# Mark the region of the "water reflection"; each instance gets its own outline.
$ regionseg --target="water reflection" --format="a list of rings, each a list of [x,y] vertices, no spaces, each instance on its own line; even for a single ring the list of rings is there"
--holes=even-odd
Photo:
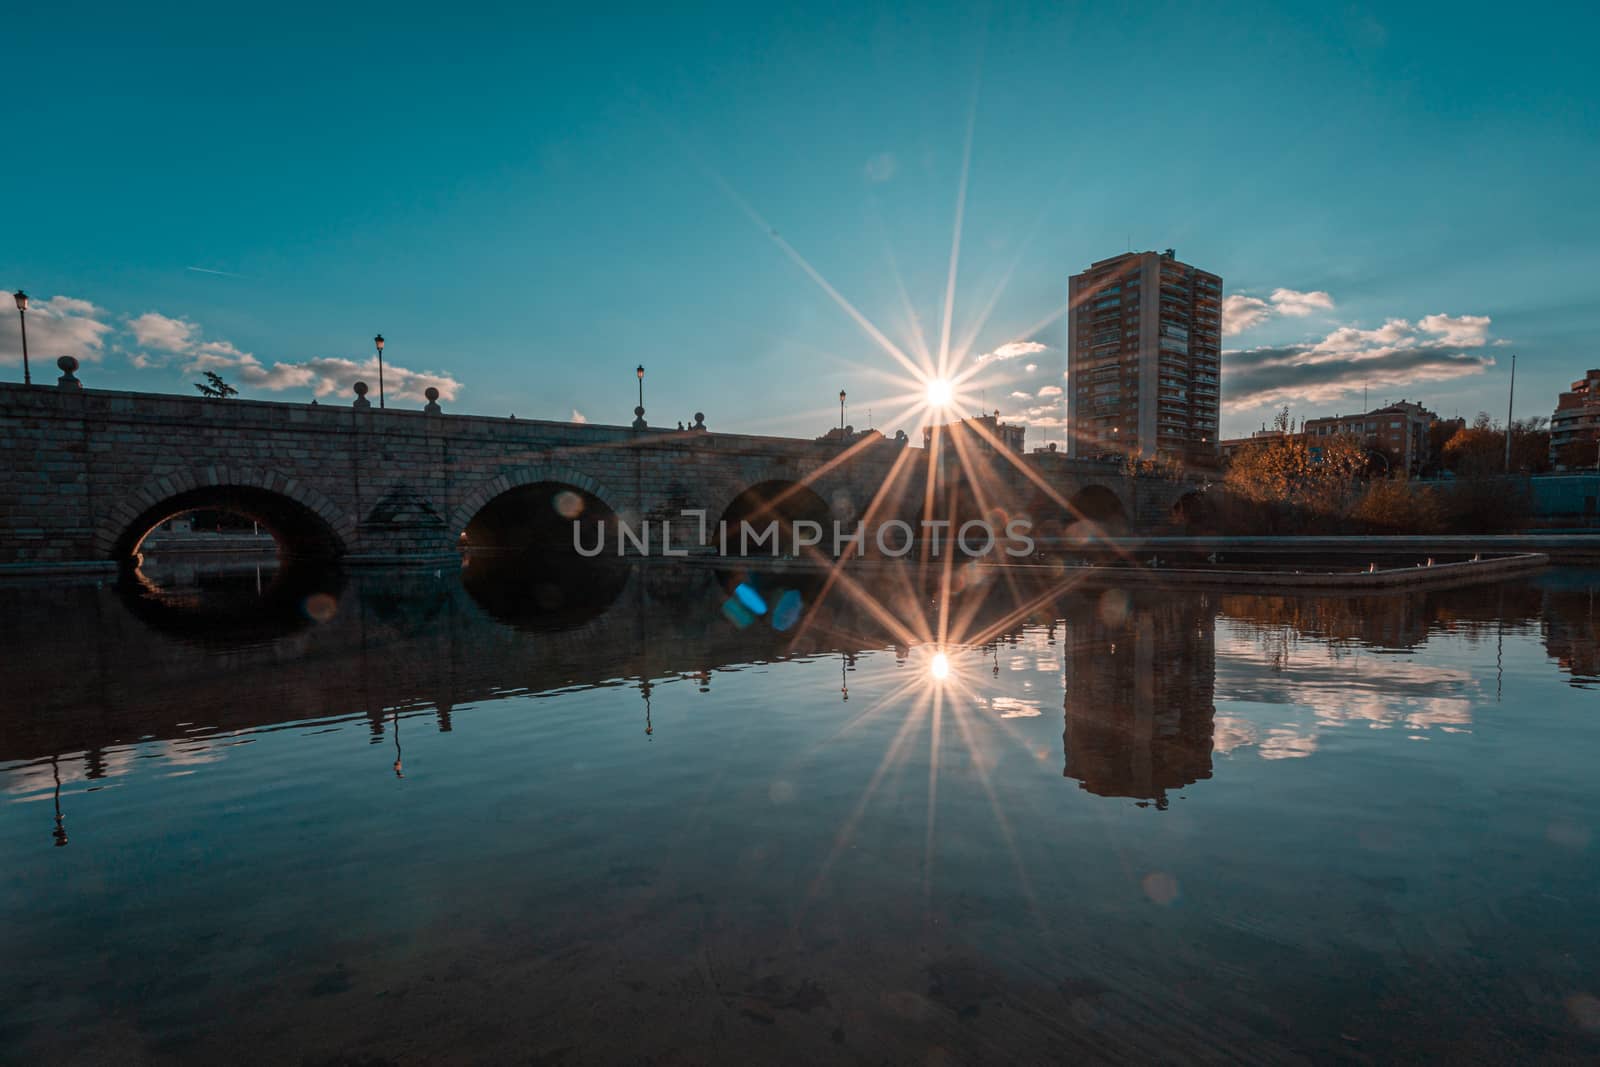
[[[178,559],[151,563],[123,572],[118,583],[126,608],[152,628],[203,648],[224,649],[271,643],[326,621],[336,611],[343,578],[335,568],[310,564],[280,565],[277,561],[211,562]]]
[[[460,572],[464,587],[478,605],[494,619],[519,630],[533,633],[572,630],[604,615],[611,608],[628,584],[629,568],[623,561],[610,557],[583,560],[568,552],[535,549],[513,554],[474,553]]]
[[[135,571],[113,587],[5,589],[10,691],[27,694],[27,713],[0,716],[0,761],[68,760],[68,783],[114,777],[134,746],[165,741],[175,757],[197,758],[200,742],[300,720],[364,718],[374,742],[397,730],[400,714],[430,714],[440,733],[455,729],[455,708],[488,699],[610,685],[627,678],[641,691],[647,737],[655,734],[649,706],[655,685],[680,678],[709,695],[715,672],[825,652],[839,657],[838,699],[848,703],[857,655],[891,647],[901,663],[910,649],[880,616],[839,598],[816,605],[818,579],[679,566],[604,566],[580,577],[562,576],[560,598],[537,593],[553,574],[543,563],[527,571],[490,563],[456,575],[440,570],[397,575],[296,568],[192,569],[158,576]],[[953,592],[950,608],[900,575],[884,581],[882,599],[900,613],[962,616],[974,632],[1009,622],[985,647],[988,682],[965,670],[956,692],[1009,719],[1037,714],[1040,700],[1002,675],[1001,646],[1037,628],[1045,648],[1061,643],[1064,772],[1090,793],[1167,805],[1170,794],[1213,775],[1213,756],[1252,747],[1267,759],[1314,753],[1318,729],[1359,724],[1418,732],[1471,730],[1472,708],[1486,698],[1482,672],[1407,660],[1435,635],[1455,635],[1487,651],[1507,633],[1539,635],[1548,656],[1575,687],[1600,685],[1599,575],[1591,571],[1557,571],[1535,582],[1374,597],[1303,597],[1008,586],[990,582]],[[1226,682],[1232,700],[1308,708],[1309,723],[1262,723],[1216,707],[1219,653],[1231,666]],[[774,605],[790,594],[806,607],[802,624],[780,631],[770,615],[730,617],[728,606],[744,586]],[[929,686],[950,681],[952,653],[942,648],[920,657]],[[582,611],[574,606],[579,588],[595,592]],[[1018,597],[1035,605],[1027,615],[1013,619]]]
[[[0,843],[14,876],[0,882],[8,952],[31,967],[0,979],[0,1059],[64,1060],[61,1033],[93,1035],[85,1060],[132,1039],[147,1056],[208,1060],[291,1033],[308,1035],[310,1060],[549,1057],[578,1044],[600,1060],[762,1061],[775,1033],[808,1058],[922,1062],[933,1046],[973,1060],[1343,1058],[1353,1035],[1376,1061],[1448,1058],[1454,1030],[1388,1027],[1394,1003],[1417,1021],[1492,1012],[1506,1053],[1576,1049],[1567,1016],[1600,961],[1588,900],[1596,827],[1589,762],[1596,649],[1595,572],[1562,571],[1499,586],[1360,599],[1109,590],[1044,578],[964,576],[949,593],[909,572],[862,571],[874,602],[827,597],[804,575],[650,565],[625,567],[602,610],[572,613],[511,577],[497,590],[448,572],[280,574],[154,593],[138,584],[0,590],[8,706],[0,714]],[[257,627],[248,605],[281,622],[288,593],[319,607],[277,631]],[[425,1004],[428,1024],[390,1027],[397,1004]],[[952,619],[968,642],[905,639]],[[514,1034],[496,1030],[531,1001],[549,1006]],[[1326,973],[1358,973],[1347,991],[1327,997]],[[791,592],[800,617],[775,617]]]
[[[1078,779],[1082,788],[1102,796],[1135,798],[1165,809],[1169,793],[1212,776],[1215,663],[1214,609],[1205,594],[1179,600],[1141,591],[1130,596],[1114,590],[1073,605],[1076,610],[1067,616],[1064,776]]]

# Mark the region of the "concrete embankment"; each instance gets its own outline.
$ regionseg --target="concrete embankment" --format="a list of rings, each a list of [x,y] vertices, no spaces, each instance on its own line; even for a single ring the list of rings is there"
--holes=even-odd
[[[1390,536],[1275,536],[1125,537],[1083,543],[1062,539],[1039,542],[1046,551],[1107,553],[1142,559],[1166,553],[1181,553],[1304,556],[1353,561],[1364,558],[1412,556],[1421,561],[1429,556],[1504,556],[1532,553],[1545,554],[1555,563],[1600,563],[1600,533],[1529,533],[1500,535]]]

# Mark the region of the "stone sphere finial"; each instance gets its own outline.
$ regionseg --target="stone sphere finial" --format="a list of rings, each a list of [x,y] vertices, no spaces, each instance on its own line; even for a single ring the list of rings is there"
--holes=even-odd
[[[82,389],[81,382],[75,376],[74,372],[81,366],[78,359],[69,355],[63,355],[57,359],[56,364],[62,372],[57,384],[59,388],[68,389]]]
[[[442,414],[441,408],[437,402],[440,395],[439,390],[435,387],[430,386],[425,389],[424,394],[427,401],[424,410],[426,414]]]
[[[356,399],[353,406],[357,408],[370,408],[370,401],[366,399],[366,395],[369,391],[369,387],[365,381],[357,381],[353,383],[353,389],[356,395]]]
[[[431,402],[437,401],[440,395],[439,390],[435,387],[430,386],[425,389],[424,394],[426,399]]]

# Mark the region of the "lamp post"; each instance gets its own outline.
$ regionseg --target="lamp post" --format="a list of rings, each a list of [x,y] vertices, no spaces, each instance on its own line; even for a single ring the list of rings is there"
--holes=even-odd
[[[29,363],[25,321],[25,313],[28,307],[28,297],[26,293],[19,289],[14,296],[19,315],[19,321],[21,326],[24,372],[24,384],[31,384],[31,374]]]
[[[377,354],[379,375],[380,393],[380,409],[385,408],[384,389],[383,354],[385,340],[380,332],[374,339]]]
[[[1512,429],[1514,406],[1515,378],[1516,366],[1516,354],[1512,353],[1510,384],[1508,399],[1508,416],[1505,433],[1505,468],[1506,474],[1510,472],[1512,454]]]
[[[645,409],[643,403],[643,383],[645,375],[645,369],[641,364],[636,369],[636,375],[638,382],[638,405],[635,409],[636,417],[633,424],[634,429],[643,429],[646,425],[644,418]]]
[[[845,426],[845,417],[846,391],[842,388],[839,393],[840,411],[840,428],[842,436]]]

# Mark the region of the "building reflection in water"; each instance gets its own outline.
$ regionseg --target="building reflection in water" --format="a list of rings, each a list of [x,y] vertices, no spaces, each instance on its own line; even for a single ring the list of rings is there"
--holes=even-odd
[[[232,576],[196,572],[189,584],[159,585],[135,573],[115,587],[12,588],[0,619],[14,690],[34,695],[34,714],[0,716],[0,764],[15,763],[6,794],[55,795],[57,844],[67,843],[61,802],[157,758],[175,766],[220,759],[253,730],[314,721],[320,731],[358,726],[376,744],[393,729],[395,774],[404,777],[398,716],[432,709],[440,733],[454,730],[454,709],[486,700],[634,680],[643,701],[645,737],[653,739],[652,694],[660,683],[709,692],[713,673],[794,657],[839,656],[838,700],[849,702],[858,653],[884,652],[902,667],[911,653],[903,635],[841,596],[815,606],[816,588],[796,576],[725,575],[702,566],[610,569],[580,612],[577,580],[564,577],[559,598],[542,584],[549,569],[499,586],[487,565],[469,582],[448,571],[398,574],[289,570]],[[1346,662],[1346,651],[1419,649],[1443,633],[1480,643],[1491,656],[1499,632],[1533,638],[1575,687],[1600,687],[1599,573],[1567,569],[1505,584],[1362,598],[1073,590],[1050,595],[1028,619],[1013,619],[1017,594],[996,581],[953,594],[988,663],[977,691],[1002,718],[1034,716],[1054,700],[1026,692],[1009,693],[997,652],[1062,648],[1064,774],[1090,793],[1165,806],[1173,792],[1212,775],[1214,756],[1251,745],[1265,758],[1312,753],[1318,728],[1389,723],[1414,730],[1467,728],[1482,694],[1473,662],[1424,664],[1391,655]],[[765,619],[734,627],[722,610],[734,582],[769,580],[769,602],[794,587],[807,605],[806,625],[782,632]],[[1219,641],[1229,704],[1283,704],[1312,710],[1314,721],[1291,725],[1215,715]],[[873,585],[896,620],[937,620],[937,600],[900,577]]]
[[[1545,594],[1542,616],[1542,630],[1546,651],[1571,677],[1573,685],[1585,688],[1600,688],[1600,616],[1597,612],[1597,601],[1600,597],[1600,575],[1590,581],[1548,589]]]
[[[1133,798],[1165,809],[1169,793],[1212,775],[1215,660],[1214,612],[1205,596],[1168,597],[1108,590],[1097,598],[1075,602],[1068,610],[1065,645],[1064,776],[1077,779],[1082,789],[1101,796]]]

